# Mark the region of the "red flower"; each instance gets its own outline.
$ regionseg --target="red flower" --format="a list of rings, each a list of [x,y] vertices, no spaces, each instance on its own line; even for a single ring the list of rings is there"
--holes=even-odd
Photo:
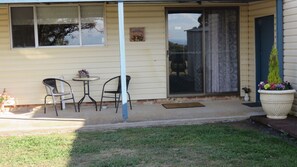
[[[271,90],[275,90],[276,88],[276,84],[272,83],[270,88]]]

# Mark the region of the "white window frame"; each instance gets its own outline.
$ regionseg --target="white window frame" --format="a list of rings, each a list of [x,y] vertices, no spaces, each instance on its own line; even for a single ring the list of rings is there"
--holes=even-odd
[[[38,48],[61,48],[86,47],[100,46],[104,46],[107,44],[106,35],[107,37],[106,18],[106,3],[91,3],[81,4],[77,3],[79,4],[58,4],[42,5],[44,4],[38,5],[40,4],[32,5],[10,5],[9,7],[10,35],[10,41],[11,49],[19,49]],[[72,6],[77,7],[78,13],[79,34],[79,40],[80,44],[78,45],[69,45],[49,46],[39,46],[38,32],[37,15],[36,8],[39,7],[43,7],[46,6],[52,6],[50,7],[59,6]],[[13,46],[13,42],[12,25],[11,8],[15,8],[13,7],[32,7],[33,9],[34,32],[35,46],[36,47],[15,47]],[[103,7],[103,13],[102,18],[103,16],[104,35],[103,33],[104,42],[101,44],[82,45],[82,41],[81,18],[81,12],[80,7],[83,6],[99,6]]]

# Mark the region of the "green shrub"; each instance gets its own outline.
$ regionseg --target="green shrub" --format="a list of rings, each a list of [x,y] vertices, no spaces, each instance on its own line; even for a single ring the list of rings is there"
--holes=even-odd
[[[279,74],[279,70],[278,57],[278,53],[277,49],[274,44],[274,46],[272,48],[270,55],[269,66],[268,83],[272,83],[277,84],[282,83],[282,80]]]

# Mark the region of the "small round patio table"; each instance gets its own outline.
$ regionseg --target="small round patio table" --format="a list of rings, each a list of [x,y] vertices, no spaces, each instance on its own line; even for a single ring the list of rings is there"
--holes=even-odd
[[[71,80],[75,81],[79,81],[83,82],[84,88],[84,95],[78,103],[78,112],[80,112],[80,106],[83,101],[84,100],[87,95],[90,99],[95,105],[96,110],[97,112],[97,105],[95,100],[90,96],[90,92],[89,83],[91,81],[95,81],[101,79],[97,76],[91,76],[89,77],[75,77]]]

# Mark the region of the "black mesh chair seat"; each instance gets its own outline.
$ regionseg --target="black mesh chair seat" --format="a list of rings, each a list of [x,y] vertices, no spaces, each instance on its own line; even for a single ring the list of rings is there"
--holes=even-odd
[[[121,76],[118,76],[114,77],[105,82],[102,89],[101,100],[100,105],[100,109],[99,109],[101,112],[102,106],[103,98],[113,98],[115,103],[116,112],[117,114],[119,104],[121,99]],[[132,110],[132,106],[131,102],[130,93],[128,92],[128,88],[131,78],[129,75],[126,75],[126,88],[129,101],[131,111]],[[117,86],[116,90],[105,90],[107,85],[112,82],[117,80]]]
[[[104,93],[121,93],[118,91],[104,91]]]
[[[69,83],[61,79],[55,78],[47,78],[43,80],[43,83],[45,86],[47,94],[46,95],[44,98],[44,113],[46,113],[46,106],[47,102],[46,101],[48,96],[51,96],[53,101],[53,105],[56,113],[56,116],[58,116],[58,114],[56,106],[56,97],[59,97],[61,105],[61,110],[62,108],[62,102],[68,100],[73,100],[73,104],[75,109],[75,112],[77,112],[74,96],[71,86]],[[59,83],[63,84],[64,87],[65,85],[65,91],[61,91],[57,85],[57,83]],[[67,96],[69,97],[66,97]]]

